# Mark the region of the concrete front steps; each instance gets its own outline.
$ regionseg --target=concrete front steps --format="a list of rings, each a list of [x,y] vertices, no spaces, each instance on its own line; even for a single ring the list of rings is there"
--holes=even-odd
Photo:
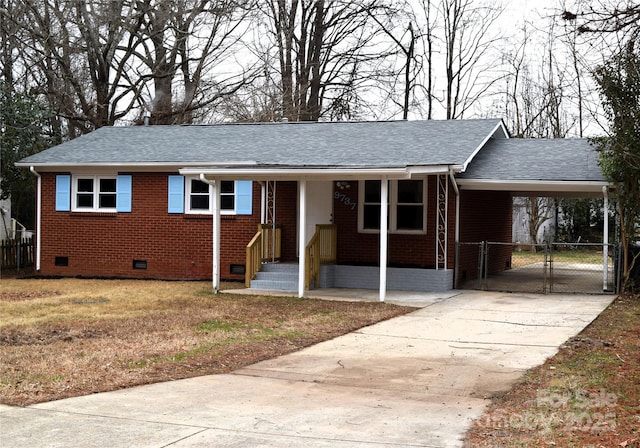
[[[294,292],[298,290],[298,264],[280,263],[267,263],[262,265],[262,270],[256,274],[256,278],[251,281],[250,288],[261,290]]]

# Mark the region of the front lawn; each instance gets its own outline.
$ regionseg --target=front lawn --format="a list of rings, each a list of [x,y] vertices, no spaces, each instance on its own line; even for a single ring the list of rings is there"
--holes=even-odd
[[[252,363],[284,354],[414,310],[384,303],[344,302],[276,297],[212,294],[210,283],[120,280],[40,279],[2,279],[0,293],[0,403],[22,405],[182,378],[227,372]]]

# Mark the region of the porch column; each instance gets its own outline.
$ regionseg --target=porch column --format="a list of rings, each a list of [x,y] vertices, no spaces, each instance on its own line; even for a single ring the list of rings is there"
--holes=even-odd
[[[381,201],[380,205],[381,209],[380,216],[380,280],[379,299],[382,303],[386,298],[387,279],[388,235],[388,180],[383,178],[381,181]]]
[[[212,284],[214,293],[217,294],[220,286],[220,239],[220,206],[219,208],[220,200],[220,183],[219,179],[215,179],[211,184],[212,188],[212,213],[213,217],[212,228],[213,253],[212,258]]]
[[[603,185],[602,189],[604,198],[603,209],[604,220],[603,233],[603,291],[608,291],[608,251],[609,229],[609,225],[608,220],[609,214],[608,187]]]
[[[299,259],[298,286],[298,298],[304,297],[306,257],[306,179],[302,179],[298,181],[299,187],[299,221],[298,225],[299,241],[299,249],[298,247]]]

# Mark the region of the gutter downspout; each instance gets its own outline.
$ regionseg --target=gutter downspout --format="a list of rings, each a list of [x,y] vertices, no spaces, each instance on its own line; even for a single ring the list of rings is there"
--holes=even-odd
[[[37,177],[36,205],[36,253],[35,268],[36,272],[39,272],[41,268],[41,203],[42,199],[41,190],[41,175],[37,172],[33,166],[30,166],[29,171]]]
[[[220,282],[220,223],[219,196],[219,188],[217,188],[216,181],[211,181],[205,177],[204,173],[200,173],[199,180],[213,187],[212,233],[212,288],[215,295],[219,292]]]
[[[608,291],[608,256],[609,224],[608,220],[609,216],[609,204],[608,187],[603,185],[602,189],[604,200],[603,206],[604,210],[603,241],[603,291]]]
[[[456,195],[455,210],[455,231],[454,238],[455,246],[454,279],[454,283],[453,287],[456,287],[458,275],[459,251],[460,227],[460,191],[454,176],[453,169],[450,167],[449,172],[450,179]]]

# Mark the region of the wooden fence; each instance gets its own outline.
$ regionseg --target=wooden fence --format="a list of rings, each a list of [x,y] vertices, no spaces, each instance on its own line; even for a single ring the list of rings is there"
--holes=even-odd
[[[0,243],[1,269],[18,269],[33,266],[34,260],[34,238],[28,238],[26,239],[5,240]]]

